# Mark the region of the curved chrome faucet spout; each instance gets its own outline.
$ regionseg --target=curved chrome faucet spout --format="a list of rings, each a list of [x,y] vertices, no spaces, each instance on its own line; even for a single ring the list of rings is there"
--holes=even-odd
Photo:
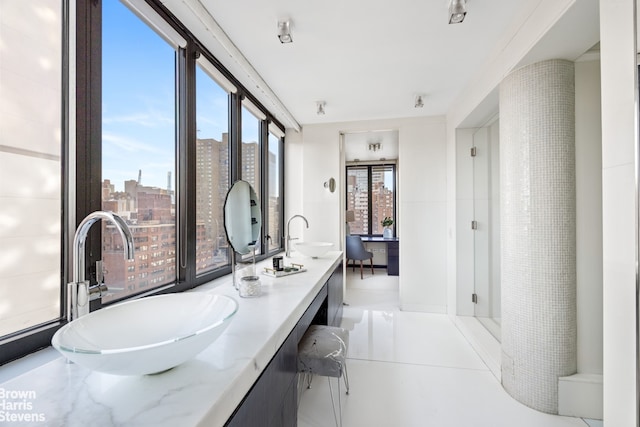
[[[89,313],[89,300],[91,300],[92,291],[89,287],[89,282],[85,278],[85,254],[86,238],[89,230],[94,223],[102,219],[109,221],[113,224],[118,231],[122,239],[124,246],[124,253],[125,259],[134,260],[134,244],[132,235],[125,221],[119,216],[111,212],[101,211],[97,211],[90,214],[81,221],[75,233],[73,243],[73,259],[72,282],[68,284],[67,320],[70,321]],[[97,298],[104,289],[99,282],[97,286],[98,289],[95,293]]]
[[[298,217],[303,219],[306,225],[306,228],[309,228],[309,224],[307,219],[302,215],[297,214],[293,216],[289,219],[287,223],[286,234],[286,257],[290,257],[291,247],[290,249],[291,244],[291,240],[295,240],[298,238],[292,238],[291,239],[289,230],[290,228],[290,223],[294,218]]]

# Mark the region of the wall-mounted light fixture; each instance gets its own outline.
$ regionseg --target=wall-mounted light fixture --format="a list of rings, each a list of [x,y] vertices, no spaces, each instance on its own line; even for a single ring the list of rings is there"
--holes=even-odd
[[[325,110],[326,102],[324,101],[317,101],[317,114],[320,115],[325,115]]]
[[[467,12],[466,9],[466,0],[450,0],[449,11],[449,24],[453,24],[462,23],[465,18]]]
[[[290,29],[290,21],[286,20],[288,21],[279,21],[278,24],[278,37],[281,43],[292,43],[293,41]]]
[[[334,178],[332,176],[328,181],[324,182],[324,188],[328,189],[332,194],[335,191],[336,187],[336,182]]]
[[[422,108],[424,107],[424,103],[422,95],[416,95],[415,100],[415,105],[414,103],[415,108]]]
[[[375,152],[381,149],[381,145],[378,141],[378,143],[369,143],[368,147],[369,151],[371,151]]]

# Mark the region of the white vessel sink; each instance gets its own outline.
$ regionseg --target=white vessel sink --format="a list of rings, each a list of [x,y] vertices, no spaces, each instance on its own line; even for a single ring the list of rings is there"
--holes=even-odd
[[[328,252],[332,248],[333,244],[326,242],[297,242],[295,245],[297,251],[301,252],[302,254],[313,258],[317,258],[322,256]]]
[[[236,300],[225,296],[192,292],[154,296],[126,302],[98,310],[69,323],[57,331],[52,338],[52,345],[68,359],[91,370],[118,375],[139,375],[159,373],[172,368],[194,357],[217,339],[229,324],[238,307]]]

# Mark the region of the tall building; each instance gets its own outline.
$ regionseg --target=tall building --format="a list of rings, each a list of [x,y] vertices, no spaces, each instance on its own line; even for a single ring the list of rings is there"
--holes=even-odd
[[[123,243],[115,227],[103,223],[103,258],[105,269],[105,283],[115,288],[125,288],[122,292],[116,293],[109,298],[117,299],[174,281],[176,277],[176,242],[174,193],[168,181],[167,189],[143,186],[139,176],[138,180],[127,180],[124,184],[125,191],[117,192],[109,179],[105,179],[102,186],[103,208],[119,214],[127,223],[134,237],[135,249],[135,260],[129,261],[122,257]],[[224,228],[224,203],[230,182],[229,147],[228,134],[224,133],[220,141],[212,138],[196,140],[196,272],[203,273],[229,264],[229,249]],[[247,181],[260,193],[260,147],[257,142],[242,143],[242,178]],[[279,209],[279,201],[275,200],[272,209]],[[268,216],[275,218],[275,213]]]
[[[373,169],[372,172],[372,189],[371,193],[372,211],[372,234],[382,234],[384,228],[381,223],[385,217],[393,217],[394,213],[394,192],[385,185],[385,170]]]
[[[351,174],[347,176],[348,193],[347,210],[354,211],[355,220],[350,223],[350,229],[352,234],[369,234],[370,232],[368,228],[368,201],[369,197],[368,190],[368,179],[366,170],[362,170],[366,173],[359,173]]]
[[[115,227],[102,221],[102,258],[105,271],[105,282],[113,289],[123,289],[104,298],[103,300],[117,299],[144,291],[175,280],[176,274],[176,253],[175,206],[172,202],[173,193],[168,189],[144,186],[137,180],[125,181],[124,192],[116,192],[108,179],[105,179],[102,187],[103,209],[116,213],[126,221],[134,240],[135,259],[131,262],[123,258],[123,242]]]
[[[255,190],[259,196],[261,187],[260,172],[260,144],[257,142],[242,142],[242,179],[248,182]]]
[[[229,148],[228,133],[223,133],[220,141],[212,138],[196,140],[196,225],[197,229],[196,244],[196,267],[198,272],[207,271],[228,263],[228,245],[224,229],[224,203],[230,182]]]
[[[354,234],[382,234],[384,228],[381,223],[384,217],[394,217],[394,196],[393,181],[389,176],[390,170],[383,167],[377,167],[371,168],[371,182],[370,186],[367,167],[350,169],[347,175],[347,210],[354,212],[355,220],[350,223],[350,231]],[[369,229],[369,215],[371,215],[371,229]]]

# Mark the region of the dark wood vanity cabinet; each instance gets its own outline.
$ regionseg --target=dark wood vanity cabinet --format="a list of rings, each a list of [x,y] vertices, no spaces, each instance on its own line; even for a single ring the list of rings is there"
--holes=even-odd
[[[297,342],[290,336],[281,347],[234,413],[226,425],[242,427],[255,426],[297,426],[297,392],[296,383],[297,351]]]
[[[342,320],[343,286],[342,282],[343,278],[342,263],[340,263],[309,306],[280,348],[226,424],[226,426],[241,427],[262,426],[285,427],[297,425],[297,359],[298,343],[312,322],[339,326]]]
[[[396,241],[392,241],[387,243],[387,274],[391,276],[399,276],[399,243],[396,239]]]
[[[328,316],[327,321],[327,325],[340,327],[342,321],[343,305],[344,298],[343,293],[343,266],[341,262],[330,277],[327,283],[328,292],[327,303]]]
[[[311,323],[321,325],[340,326],[342,321],[343,303],[343,268],[341,262],[334,270],[326,284],[327,290],[327,297],[320,309]]]

